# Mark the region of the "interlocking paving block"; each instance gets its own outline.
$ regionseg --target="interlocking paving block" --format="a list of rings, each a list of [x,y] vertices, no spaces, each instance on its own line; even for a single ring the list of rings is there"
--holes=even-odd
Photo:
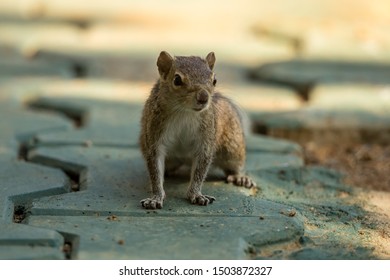
[[[72,65],[69,63],[60,62],[62,63],[50,63],[46,61],[38,60],[29,60],[19,57],[15,58],[9,58],[3,59],[0,63],[0,74],[3,78],[5,77],[26,76],[30,77],[37,76],[43,76],[48,77],[52,76],[63,77],[73,77],[72,69]]]
[[[250,153],[247,155],[246,166],[246,170],[248,171],[269,170],[273,170],[279,168],[303,167],[304,163],[303,164],[303,159],[293,154],[256,153]]]
[[[70,186],[69,180],[61,170],[54,169],[9,159],[0,159],[0,259],[42,259],[46,258],[51,259],[63,258],[60,253],[60,248],[63,243],[63,237],[57,232],[51,230],[41,229],[22,224],[13,224],[14,221],[22,222],[25,217],[29,215],[31,201],[37,197],[54,195],[67,192]]]
[[[139,201],[149,195],[149,179],[145,164],[138,149],[125,149],[94,147],[40,147],[29,154],[29,160],[38,163],[57,167],[69,171],[86,173],[81,180],[80,191],[53,197],[35,200],[31,211],[36,214],[80,215],[113,214],[127,215],[131,214],[144,215],[145,211],[140,206]],[[184,213],[189,213],[202,215],[217,214],[223,214],[246,215],[256,213],[260,203],[252,196],[253,192],[244,188],[239,188],[223,183],[224,177],[217,172],[210,174],[208,182],[204,185],[204,192],[217,197],[222,202],[217,202],[205,207],[192,207],[185,198],[189,179],[185,174],[180,180],[176,178],[167,178],[166,185],[167,200],[161,214],[174,215],[180,215]],[[298,167],[302,166],[302,160],[297,156],[286,154],[259,153],[248,154],[247,169],[251,174],[256,170],[269,170],[292,166]],[[226,205],[230,206],[234,210],[229,210]]]
[[[340,177],[336,174],[315,170],[306,170],[294,144],[283,141],[276,141],[272,144],[272,139],[253,136],[248,141],[247,169],[260,186],[260,190],[240,188],[224,183],[222,174],[212,171],[204,187],[204,193],[215,196],[218,200],[205,207],[190,204],[185,197],[189,177],[185,175],[166,179],[165,187],[167,196],[163,209],[156,211],[142,209],[139,201],[148,196],[149,181],[144,162],[138,149],[125,147],[89,146],[66,146],[58,145],[37,147],[29,153],[28,159],[38,164],[51,166],[62,169],[73,177],[80,188],[73,192],[45,193],[51,196],[32,198],[28,205],[28,214],[23,223],[48,230],[47,235],[60,231],[66,241],[69,235],[77,240],[72,246],[72,258],[91,259],[124,258],[199,258],[205,259],[220,258],[310,258],[297,252],[306,246],[321,250],[330,246],[336,249],[341,243],[354,249],[362,245],[356,230],[361,226],[361,213],[357,211],[355,206],[343,207],[344,198],[351,196],[351,192],[340,184]],[[344,230],[357,237],[350,242],[341,236],[332,239],[316,238],[324,233],[334,237],[332,231],[340,227],[341,223],[348,223]],[[294,245],[306,235],[316,241],[316,245]],[[173,238],[171,232],[177,232],[178,228],[187,234]],[[163,240],[161,250],[155,251],[157,239]],[[50,244],[60,244],[62,240],[53,238]],[[145,232],[154,232],[151,239],[145,238]],[[45,259],[43,252],[51,251],[45,247],[38,255]],[[203,223],[191,230],[190,225],[196,225],[200,219]],[[13,209],[8,207],[7,217],[11,215]],[[59,253],[50,258],[64,258]],[[151,229],[165,229],[156,233]],[[15,250],[12,258],[19,258]],[[195,249],[189,253],[188,246]],[[365,251],[367,259],[371,254]],[[26,253],[26,258],[33,256]],[[152,249],[143,250],[145,246]],[[42,238],[34,241],[41,242]]]
[[[120,80],[143,81],[149,81],[152,85],[158,76],[158,72],[155,66],[158,52],[154,52],[146,54],[141,52],[135,54],[128,51],[135,46],[130,47],[124,52],[122,49],[125,43],[122,39],[129,38],[134,44],[134,39],[129,33],[120,37],[121,44],[116,44],[112,42],[107,46],[103,47],[100,44],[101,51],[90,45],[88,39],[84,40],[87,44],[80,45],[78,42],[78,49],[72,49],[57,47],[58,48],[43,47],[37,56],[39,60],[60,64],[68,64],[73,65],[74,75],[81,77],[87,77],[95,79],[111,79]],[[114,46],[118,46],[122,50],[117,51]],[[109,37],[109,34],[104,34],[103,36]],[[95,34],[95,36],[102,36],[101,34]]]
[[[281,202],[296,206],[309,204],[313,206],[323,205],[325,200],[330,204],[338,204],[343,205],[347,199],[353,197],[354,193],[353,188],[347,186],[342,183],[342,176],[334,171],[323,168],[315,167],[307,167],[303,168],[294,166],[277,168],[271,170],[260,170],[252,173],[258,178],[258,183],[261,187],[261,194],[268,199],[274,201]]]
[[[24,204],[39,196],[53,195],[67,192],[70,187],[69,179],[67,177],[62,171],[48,167],[23,162],[15,160],[12,161],[0,159],[0,210],[0,220],[11,222],[14,211],[14,206],[19,205],[24,206]]]
[[[74,171],[85,172],[80,183],[80,191],[49,197],[35,199],[32,203],[28,224],[80,236],[79,258],[199,258],[203,259],[234,258],[248,258],[245,253],[251,245],[256,247],[299,238],[304,233],[299,213],[294,219],[280,213],[289,206],[257,198],[256,189],[250,190],[223,183],[223,178],[216,173],[205,183],[203,192],[217,197],[217,201],[205,207],[190,204],[185,196],[189,178],[185,176],[177,178],[167,178],[165,185],[167,196],[163,209],[156,211],[142,209],[139,201],[148,196],[149,181],[144,162],[138,149],[122,149],[118,148],[70,146],[66,147],[40,147],[29,154],[29,159],[34,162]],[[267,170],[284,165],[290,160],[292,164],[301,165],[301,160],[287,154],[272,154],[276,157],[271,160],[270,153],[252,152],[248,157],[248,170]],[[175,231],[180,228],[189,233],[173,238],[169,232]],[[270,224],[265,227],[261,226],[260,216],[269,218]],[[189,226],[199,221],[203,222],[193,230],[188,230]],[[145,232],[153,231],[153,238],[145,238]],[[224,229],[224,242],[220,238],[222,229]],[[166,244],[157,249],[155,243]],[[193,251],[186,250],[189,246],[195,247]],[[152,229],[156,227],[160,229],[156,234]],[[266,157],[264,161],[258,160],[262,156]],[[185,246],[184,239],[190,244]]]
[[[64,259],[64,255],[62,251],[57,248],[48,247],[40,246],[14,246],[6,245],[4,246],[0,246],[0,259],[3,260],[60,260]]]
[[[2,116],[7,116],[7,121],[1,122],[0,127],[1,132],[0,137],[0,151],[10,150],[10,152],[14,152],[16,156],[20,144],[26,142],[31,141],[36,134],[52,131],[67,131],[72,125],[63,117],[51,114],[45,114],[29,111],[16,101],[8,98],[0,103],[0,111]]]
[[[327,248],[329,249],[323,248],[319,249],[313,248],[305,248],[291,254],[288,258],[296,260],[339,260],[346,259],[361,260],[374,259],[374,257],[368,254],[367,249],[363,248],[358,248],[350,250],[346,250],[339,248]]]
[[[69,132],[47,133],[37,136],[38,145],[84,145],[89,144],[101,146],[114,146],[133,147],[138,145],[138,140],[140,129],[139,125],[141,116],[142,106],[128,103],[124,103],[101,101],[85,99],[53,98],[40,98],[30,104],[34,108],[40,108],[64,113],[72,117],[80,118],[85,118],[85,125],[76,130]],[[297,144],[283,140],[268,138],[270,137],[260,137],[253,135],[249,135],[247,139],[247,148],[249,152],[254,151],[277,152],[285,153],[292,152],[300,154],[301,149]]]
[[[380,230],[374,225],[368,225],[365,221],[368,213],[361,208],[356,202],[352,205],[348,205],[348,200],[334,205],[329,204],[318,207],[314,206],[308,207],[306,211],[299,207],[300,212],[305,212],[306,221],[305,224],[305,235],[311,238],[312,246],[309,244],[304,248],[300,249],[291,254],[288,258],[299,259],[320,259],[324,258],[331,259],[377,259],[383,258],[374,253],[375,243],[371,239],[377,234],[374,232]]]
[[[124,102],[105,102],[96,100],[84,99],[56,98],[42,98],[31,103],[31,107],[61,112],[74,117],[81,117],[85,123],[81,123],[81,127],[72,131],[42,134],[37,137],[37,145],[86,145],[134,147],[138,145],[138,141],[140,128],[140,117],[143,106]]]
[[[98,217],[70,217],[30,216],[29,224],[40,227],[53,229],[66,232],[80,236],[79,249],[77,247],[79,259],[246,259],[250,258],[250,250],[261,245],[296,240],[303,234],[302,222],[297,218],[283,216],[278,211],[281,206],[275,204],[263,213],[267,216],[268,222],[261,220],[257,217],[218,217],[206,216],[162,217],[158,214],[153,214],[149,217],[124,217],[120,216]],[[263,201],[269,206],[270,202]]]
[[[364,62],[347,62],[319,60],[292,60],[288,61],[265,64],[258,68],[250,71],[250,77],[257,80],[273,82],[291,86],[295,88],[303,94],[310,89],[313,85],[321,83],[343,83],[347,82],[360,83],[366,83],[390,84],[390,66],[384,63]]]
[[[378,110],[377,112],[355,109],[357,110],[346,110],[335,108],[322,108],[308,107],[297,111],[285,112],[261,113],[252,116],[255,126],[266,127],[270,135],[275,135],[273,131],[285,129],[287,131],[307,129],[314,131],[327,129],[332,130],[349,129],[376,130],[387,129],[390,125],[390,114],[381,114]]]
[[[20,224],[13,224],[13,222],[21,222],[29,212],[29,207],[32,200],[40,196],[60,194],[68,191],[70,184],[66,175],[60,170],[28,163],[18,159],[21,145],[30,145],[36,133],[43,133],[50,131],[66,130],[70,128],[69,122],[57,115],[35,113],[27,110],[22,105],[20,100],[11,98],[7,95],[3,95],[0,105],[1,116],[7,120],[0,123],[0,153],[1,157],[0,162],[0,259],[64,258],[59,249],[63,241],[62,235],[54,231],[42,229]]]
[[[0,233],[0,249],[2,245],[3,246],[42,246],[51,247],[59,249],[64,244],[64,239],[62,235],[56,231],[44,229],[28,226],[29,225],[11,223],[11,224],[2,223]]]
[[[312,107],[326,109],[342,109],[346,111],[356,110],[368,112],[378,115],[390,115],[390,82],[386,85],[362,84],[347,83],[339,84],[321,84],[314,88],[311,94],[311,98],[309,102],[311,108]]]
[[[246,137],[246,143],[247,147],[246,148],[248,153],[255,152],[260,152],[279,153],[286,154],[288,153],[300,155],[302,152],[301,146],[293,142],[285,140],[264,136],[261,136],[253,134]]]

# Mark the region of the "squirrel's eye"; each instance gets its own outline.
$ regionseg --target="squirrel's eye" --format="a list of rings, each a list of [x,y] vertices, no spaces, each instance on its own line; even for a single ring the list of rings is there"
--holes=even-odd
[[[183,82],[181,78],[180,75],[176,74],[174,77],[174,78],[173,82],[175,86],[180,86],[184,83]]]
[[[215,86],[217,82],[217,79],[215,77],[213,81],[213,86]]]

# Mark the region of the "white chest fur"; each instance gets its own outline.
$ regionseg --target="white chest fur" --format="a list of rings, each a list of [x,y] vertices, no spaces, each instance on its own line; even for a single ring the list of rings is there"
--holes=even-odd
[[[198,116],[190,112],[185,112],[171,117],[165,130],[162,136],[161,143],[164,147],[166,151],[168,156],[179,157],[191,157],[194,150],[198,147],[201,140],[199,130],[200,124]]]

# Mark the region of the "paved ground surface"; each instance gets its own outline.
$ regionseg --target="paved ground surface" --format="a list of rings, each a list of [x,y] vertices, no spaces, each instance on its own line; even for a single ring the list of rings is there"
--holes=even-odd
[[[331,1],[241,1],[228,6],[221,1],[192,1],[188,4],[174,2],[131,1],[94,1],[94,5],[76,1],[6,1],[0,4],[0,259],[390,259],[390,184],[386,175],[379,185],[373,177],[369,182],[381,188],[347,185],[342,173],[307,161],[308,147],[320,152],[325,147],[369,142],[380,150],[376,154],[382,161],[379,170],[389,170],[388,151],[390,140],[390,40],[388,34],[390,19],[386,14],[386,1]],[[218,87],[243,107],[252,119],[254,133],[247,138],[247,170],[260,186],[250,190],[226,184],[219,170],[211,171],[204,186],[205,192],[216,197],[218,201],[206,207],[190,205],[184,198],[188,175],[168,178],[165,186],[168,197],[162,210],[150,211],[142,209],[139,201],[148,195],[148,176],[138,148],[139,121],[143,103],[157,75],[155,60],[162,48],[176,54],[206,55],[211,50],[216,51]],[[362,172],[359,168],[349,172]]]

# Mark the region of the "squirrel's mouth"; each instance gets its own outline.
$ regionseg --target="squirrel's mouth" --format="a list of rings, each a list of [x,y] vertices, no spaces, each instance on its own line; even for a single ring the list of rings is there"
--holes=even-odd
[[[204,104],[206,105],[197,106],[192,108],[194,111],[199,112],[200,112],[208,108],[208,104]]]
[[[194,104],[192,108],[195,111],[200,112],[208,108],[209,107],[209,103],[200,104],[198,103],[196,104]]]

